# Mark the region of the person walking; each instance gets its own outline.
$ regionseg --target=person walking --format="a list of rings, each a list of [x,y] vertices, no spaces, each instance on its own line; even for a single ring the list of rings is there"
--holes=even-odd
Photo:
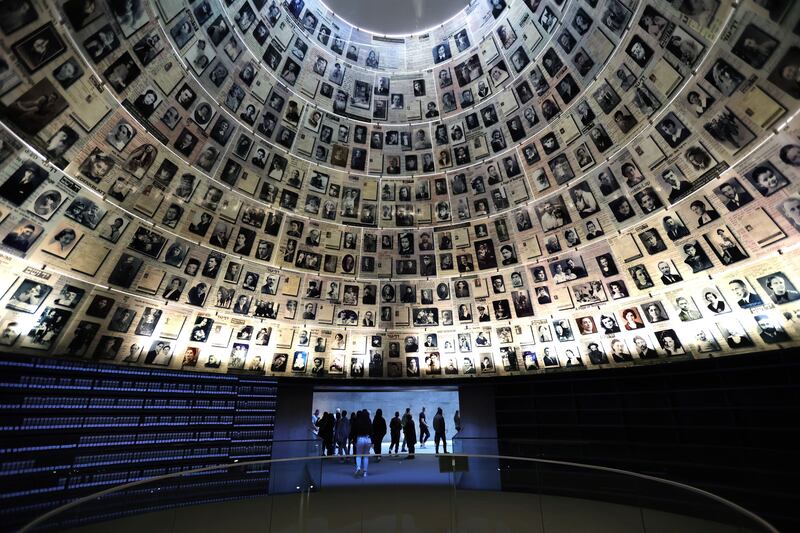
[[[338,450],[338,456],[344,456],[348,455],[348,442],[350,431],[350,421],[347,417],[347,411],[343,410],[335,429],[335,439]],[[344,457],[339,461],[344,463]]]
[[[433,419],[434,436],[435,446],[435,453],[439,454],[439,445],[441,440],[443,447],[443,453],[447,454],[446,429],[445,421],[442,408],[439,407],[436,414]]]
[[[404,416],[410,412],[410,408],[407,408],[404,414],[401,419],[401,429],[403,436],[402,444],[401,453],[406,453],[407,449],[407,444],[405,436],[405,428],[406,416]]]
[[[382,409],[378,408],[372,422],[372,436],[373,452],[377,457],[375,462],[381,462],[381,448],[383,439],[387,431],[386,422],[382,415]]]
[[[355,453],[355,426],[357,415],[354,411],[351,415],[349,422],[349,430],[347,440],[346,456],[350,454],[351,450]]]
[[[369,460],[368,456],[371,444],[372,424],[369,418],[369,414],[366,410],[362,410],[357,413],[354,432],[356,436],[355,446],[356,460],[356,468],[355,477],[366,477],[367,473]]]
[[[460,432],[462,428],[461,421],[460,410],[456,410],[454,416],[454,426],[456,430],[456,432]]]
[[[391,442],[390,441],[389,453],[391,454],[394,447],[394,455],[398,455],[399,445],[402,428],[402,423],[400,417],[399,411],[396,411],[393,418],[391,420],[389,426]]]
[[[407,408],[404,417],[403,431],[405,439],[405,442],[408,448],[408,454],[406,459],[415,459],[415,446],[417,442],[416,428],[414,423],[413,416],[410,411],[410,408]]]
[[[418,416],[419,422],[420,447],[424,449],[426,441],[430,438],[430,432],[428,428],[427,420],[426,417],[425,408],[424,406]]]
[[[334,453],[336,456],[338,447],[337,435],[337,431],[341,421],[341,410],[337,409],[334,415],[334,426],[333,433],[334,449]]]
[[[324,412],[322,416],[317,422],[318,432],[318,436],[323,440],[323,454],[328,456],[333,455],[333,436],[334,422],[333,417],[329,412]]]

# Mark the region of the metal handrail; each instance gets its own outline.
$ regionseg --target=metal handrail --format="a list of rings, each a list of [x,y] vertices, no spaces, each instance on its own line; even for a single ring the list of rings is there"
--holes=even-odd
[[[757,523],[770,533],[779,533],[778,529],[757,514],[727,499],[702,489],[683,483],[636,472],[610,467],[557,460],[499,455],[452,453],[436,457],[459,458],[496,459],[572,467],[622,475],[662,484],[681,489],[711,499],[733,510]],[[51,510],[30,522],[20,529],[20,533],[26,533],[55,516],[82,504],[116,492],[157,481],[216,470],[236,468],[255,465],[297,462],[313,460],[338,460],[340,456],[316,456],[312,457],[287,458],[229,463],[172,473],[126,483],[83,497]],[[373,454],[352,454],[348,457],[377,457]]]

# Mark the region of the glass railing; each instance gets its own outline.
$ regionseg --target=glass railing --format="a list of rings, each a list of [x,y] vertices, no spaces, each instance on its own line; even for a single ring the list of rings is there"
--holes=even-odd
[[[413,460],[404,455],[361,456],[369,461],[357,472],[356,457],[311,457],[237,463],[180,472],[125,484],[75,501],[45,514],[20,531],[52,530],[177,532],[220,531],[417,531],[614,531],[619,532],[688,531],[777,532],[774,527],[748,510],[708,492],[682,484],[645,475],[608,468],[542,459],[517,458],[491,454],[416,454]]]

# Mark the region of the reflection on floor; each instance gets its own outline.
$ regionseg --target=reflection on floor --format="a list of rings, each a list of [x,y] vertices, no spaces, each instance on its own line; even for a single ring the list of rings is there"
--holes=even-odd
[[[749,533],[755,530],[650,509],[572,498],[486,491],[452,491],[446,487],[403,487],[396,489],[381,489],[365,486],[307,494],[291,494],[240,501],[186,507],[164,512],[152,513],[75,529],[73,533],[142,533],[215,533],[233,531],[254,531],[276,533],[405,533],[409,532],[432,533],[454,532],[463,533],[674,533]]]
[[[322,465],[322,475],[321,486],[326,487],[339,487],[369,485],[418,485],[437,486],[451,483],[450,473],[439,473],[439,462],[427,454],[418,454],[425,456],[412,460],[406,459],[407,454],[401,454],[397,456],[382,456],[380,463],[375,456],[370,456],[366,477],[355,477],[355,460],[351,458],[342,463],[336,460],[323,460]]]

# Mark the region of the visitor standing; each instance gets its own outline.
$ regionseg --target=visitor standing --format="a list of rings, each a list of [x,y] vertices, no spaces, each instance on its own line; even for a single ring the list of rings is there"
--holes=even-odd
[[[415,459],[415,447],[417,440],[416,430],[412,414],[410,408],[407,408],[404,417],[403,431],[405,439],[405,443],[408,448],[408,455],[406,459]]]
[[[443,444],[443,452],[447,455],[446,428],[442,407],[439,407],[436,414],[433,419],[433,423],[435,446],[435,451],[438,455],[440,440]]]
[[[353,453],[355,453],[355,442],[356,438],[355,431],[355,426],[357,414],[355,411],[351,415],[347,443],[347,449],[346,454],[350,455],[349,454],[352,448]]]
[[[354,432],[356,436],[355,452],[356,454],[356,468],[355,477],[366,477],[369,461],[368,456],[371,444],[372,424],[369,418],[369,413],[365,410],[360,410],[357,415]]]
[[[347,417],[347,411],[343,410],[335,429],[335,439],[338,450],[338,456],[344,456],[348,455],[348,442],[350,431],[350,421]],[[345,459],[340,459],[341,463]]]
[[[391,420],[389,426],[391,442],[390,441],[389,453],[392,454],[392,450],[394,447],[394,454],[397,455],[398,454],[401,431],[402,431],[402,424],[399,413],[400,412],[396,411],[394,416]]]
[[[382,409],[377,409],[375,416],[372,422],[372,436],[373,452],[377,457],[375,462],[381,462],[381,447],[384,436],[386,435],[387,429],[385,420],[382,415]]]
[[[427,422],[426,417],[425,408],[424,406],[418,416],[419,422],[420,447],[424,449],[426,441],[430,438],[430,433]]]
[[[333,440],[334,420],[332,415],[328,412],[324,412],[317,422],[318,432],[318,436],[323,440],[323,454],[328,456],[333,455]]]
[[[319,420],[319,409],[315,409],[313,413],[312,412],[311,423],[312,429],[311,429],[314,434],[317,435],[319,430],[317,423]]]

